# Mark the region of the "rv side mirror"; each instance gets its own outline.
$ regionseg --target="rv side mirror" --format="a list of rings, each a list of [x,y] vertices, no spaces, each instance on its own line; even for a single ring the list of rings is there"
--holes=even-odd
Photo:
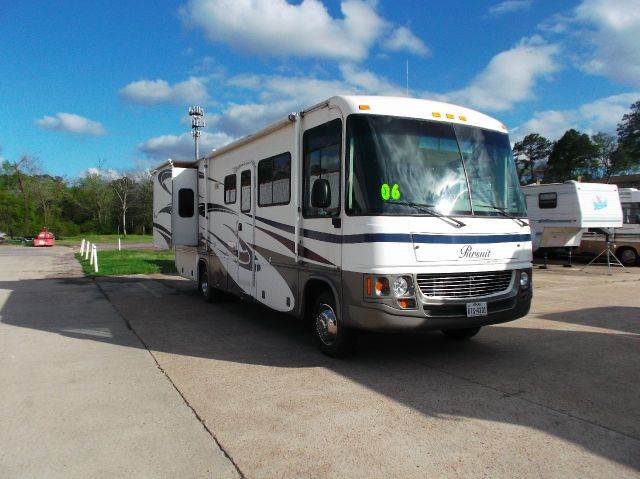
[[[331,189],[328,180],[321,178],[315,180],[313,184],[311,196],[311,205],[316,208],[327,208],[331,203]]]

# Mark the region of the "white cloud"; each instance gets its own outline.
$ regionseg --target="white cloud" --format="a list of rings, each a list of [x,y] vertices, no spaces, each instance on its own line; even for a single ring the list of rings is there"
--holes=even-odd
[[[628,112],[631,104],[640,99],[640,91],[605,97],[582,105],[576,109],[562,110],[549,110],[534,113],[533,117],[523,124],[513,130],[512,137],[517,140],[530,133],[538,133],[552,140],[558,139],[567,129],[574,128],[589,134],[593,134],[602,131],[615,134],[616,125],[621,121],[623,115]]]
[[[345,84],[344,88],[349,91],[361,94],[370,94],[396,96],[405,96],[406,89],[394,83],[382,76],[378,75],[371,71],[357,67],[353,65],[342,65],[340,68]]]
[[[153,105],[170,102],[179,104],[202,103],[207,102],[209,98],[206,86],[206,79],[195,77],[190,77],[189,79],[171,85],[166,81],[161,79],[153,80],[141,80],[130,83],[121,89],[119,93],[121,97],[130,102],[145,105]]]
[[[549,34],[557,34],[566,45],[566,49],[571,51],[578,67],[587,73],[604,76],[619,83],[640,86],[640,48],[637,43],[640,36],[640,0],[582,0],[579,5],[569,12],[556,15],[541,24],[539,28]]]
[[[499,3],[489,8],[489,15],[496,16],[500,15],[524,10],[528,10],[532,4],[532,0],[507,0]]]
[[[323,80],[311,77],[270,75],[242,75],[231,78],[226,82],[227,87],[257,93],[257,100],[242,104],[231,103],[218,114],[207,116],[208,125],[234,137],[241,136],[256,130],[290,113],[312,105],[335,95],[344,94],[363,94],[404,95],[404,88],[372,72],[350,64],[340,65],[341,78],[334,80]]]
[[[45,116],[36,120],[36,124],[45,129],[72,133],[82,135],[87,135],[100,136],[106,134],[106,130],[101,123],[89,119],[76,114],[60,112],[52,116]]]
[[[138,150],[150,158],[162,160],[169,158],[180,160],[185,160],[192,159],[194,155],[194,142],[191,133],[187,132],[180,135],[164,135],[152,138],[138,145]],[[200,138],[200,153],[204,154],[214,149],[229,143],[234,139],[230,136],[221,132],[214,133],[203,131]]]
[[[360,60],[366,57],[370,48],[388,27],[388,23],[377,14],[374,3],[358,0],[346,0],[341,3],[342,18],[333,18],[320,0],[304,0],[296,6],[284,0],[191,0],[180,11],[187,25],[201,28],[211,41],[226,43],[236,49],[251,53],[279,56],[318,57],[344,60]]]
[[[582,64],[586,72],[602,75],[619,82],[640,86],[640,0],[584,0],[575,10],[575,17],[576,21],[586,26],[587,32],[579,33],[579,41],[586,41],[592,43],[593,49]]]
[[[91,167],[79,173],[78,177],[82,178],[95,175],[102,177],[109,180],[119,179],[122,176],[117,170],[113,169],[104,169],[95,167]]]
[[[407,51],[416,55],[424,57],[430,54],[429,49],[424,42],[409,29],[403,26],[395,29],[389,38],[383,43],[383,47],[387,50],[396,52],[401,51]]]
[[[438,96],[444,100],[473,106],[482,110],[497,111],[510,109],[514,104],[531,99],[534,95],[534,88],[538,79],[547,77],[558,70],[559,66],[556,59],[559,49],[556,45],[546,43],[539,37],[533,37],[524,39],[513,48],[499,53],[493,57],[487,66],[464,88]]]

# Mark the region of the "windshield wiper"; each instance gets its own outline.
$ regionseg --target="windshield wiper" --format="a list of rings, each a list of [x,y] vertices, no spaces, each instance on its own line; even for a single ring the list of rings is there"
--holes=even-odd
[[[389,201],[386,203],[412,207],[418,210],[426,213],[431,216],[436,217],[441,219],[449,224],[449,220],[455,223],[454,227],[461,228],[467,225],[461,221],[457,219],[440,213],[433,209],[435,205],[416,203],[412,202],[398,201]]]
[[[498,212],[504,216],[513,220],[521,226],[528,226],[529,224],[521,219],[507,212],[504,208],[494,205],[478,203],[473,204],[476,206],[491,208]]]

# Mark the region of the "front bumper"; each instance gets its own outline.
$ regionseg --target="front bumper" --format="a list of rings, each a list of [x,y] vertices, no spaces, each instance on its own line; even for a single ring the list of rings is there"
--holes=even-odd
[[[465,301],[454,301],[434,303],[425,302],[418,294],[418,308],[413,310],[400,310],[387,304],[362,301],[354,301],[346,304],[344,310],[344,321],[350,328],[379,331],[406,330],[423,330],[462,329],[502,323],[518,319],[528,314],[531,305],[532,295],[532,286],[525,290],[520,289],[514,284],[514,289],[507,294],[486,298],[471,298]],[[466,316],[466,302],[487,301],[488,316],[470,318]]]

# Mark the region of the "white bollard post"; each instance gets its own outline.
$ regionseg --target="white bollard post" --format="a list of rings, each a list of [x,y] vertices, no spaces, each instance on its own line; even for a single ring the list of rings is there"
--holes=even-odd
[[[95,244],[93,246],[93,259],[94,271],[97,273],[99,271],[98,267],[97,248]]]
[[[95,252],[95,243],[92,247],[90,254],[89,264],[92,265],[93,265],[94,256]]]
[[[80,252],[81,257],[84,253],[85,243],[85,239],[83,238],[81,242],[80,251]]]
[[[84,258],[85,260],[89,259],[89,252],[91,247],[91,243],[88,241],[87,241],[85,253],[85,257]]]
[[[121,251],[121,240],[122,239],[118,238],[118,250]]]

